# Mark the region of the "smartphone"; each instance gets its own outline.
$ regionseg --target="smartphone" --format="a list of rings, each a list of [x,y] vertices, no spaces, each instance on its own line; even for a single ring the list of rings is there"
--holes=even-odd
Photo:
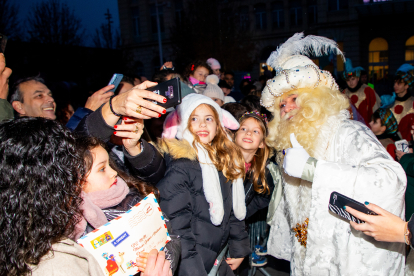
[[[0,34],[0,53],[4,53],[6,47],[7,41],[7,36],[6,36],[2,34]]]
[[[409,145],[407,140],[403,139],[402,140],[396,141],[395,144],[397,150],[407,153],[409,152]]]
[[[107,91],[106,93],[111,92],[115,92],[123,77],[123,74],[121,74],[115,73],[112,77],[109,83],[108,84],[108,85],[112,85],[116,86],[112,89]]]
[[[167,99],[167,103],[161,103],[154,101],[152,102],[154,103],[161,106],[165,108],[173,107],[181,103],[182,98],[181,93],[181,88],[180,79],[178,78],[174,78],[170,80],[165,82],[159,83],[158,85],[148,88],[147,89],[147,90],[152,91],[157,94],[163,96]]]
[[[361,220],[350,214],[350,213],[343,209],[344,206],[348,206],[356,210],[369,215],[377,215],[376,213],[368,209],[364,204],[347,197],[337,192],[332,192],[330,196],[329,206],[329,210],[334,213],[348,220],[351,220],[359,224],[365,222]]]

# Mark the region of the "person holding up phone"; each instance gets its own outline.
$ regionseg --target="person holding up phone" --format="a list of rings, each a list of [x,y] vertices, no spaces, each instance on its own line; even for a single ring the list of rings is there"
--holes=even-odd
[[[143,139],[136,138],[134,134],[141,133],[144,127],[143,119],[157,118],[166,113],[166,109],[152,102],[164,103],[168,100],[164,97],[145,89],[156,85],[157,83],[146,81],[121,94],[115,96],[111,96],[110,100],[99,108],[94,112],[82,119],[75,131],[84,134],[97,137],[107,143],[110,143],[110,155],[121,169],[148,183],[155,184],[163,177],[165,170],[165,165],[162,157],[157,150],[153,146]],[[118,144],[122,145],[122,139],[130,138],[132,135],[136,139],[129,139],[130,143],[123,148],[118,149]],[[125,124],[120,124],[121,119]]]

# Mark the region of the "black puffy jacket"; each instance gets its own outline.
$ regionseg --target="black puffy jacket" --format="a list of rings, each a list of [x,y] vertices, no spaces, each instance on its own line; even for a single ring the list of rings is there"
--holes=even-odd
[[[167,167],[165,177],[157,184],[160,194],[160,202],[161,208],[169,217],[173,231],[181,237],[181,262],[178,268],[178,275],[192,276],[206,275],[211,269],[220,251],[229,243],[230,258],[241,258],[250,254],[248,234],[245,229],[245,223],[236,219],[233,213],[232,202],[232,183],[226,180],[225,176],[219,172],[224,209],[224,217],[221,225],[216,226],[211,223],[209,211],[209,204],[206,200],[203,190],[203,183],[201,167],[197,160],[195,151],[186,140],[173,140],[161,140],[159,146],[164,155]],[[227,264],[224,260],[219,272],[226,271],[225,275],[233,275]]]
[[[267,207],[268,207],[274,188],[274,181],[270,172],[266,166],[265,173],[266,181],[270,191],[269,193],[265,193],[259,194],[254,189],[253,180],[250,174],[248,173],[244,181],[245,196],[245,200],[247,209],[246,218],[247,219],[253,215],[258,211]],[[261,182],[259,178],[259,185]],[[272,161],[268,161],[268,163],[270,162]]]

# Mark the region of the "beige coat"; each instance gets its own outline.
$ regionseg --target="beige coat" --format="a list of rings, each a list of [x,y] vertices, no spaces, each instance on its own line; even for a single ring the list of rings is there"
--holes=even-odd
[[[38,266],[32,267],[32,275],[35,276],[45,275],[58,276],[74,275],[79,276],[87,275],[92,276],[102,276],[104,275],[95,258],[83,248],[73,241],[69,239],[66,239],[52,245],[53,251],[45,255],[41,260]]]

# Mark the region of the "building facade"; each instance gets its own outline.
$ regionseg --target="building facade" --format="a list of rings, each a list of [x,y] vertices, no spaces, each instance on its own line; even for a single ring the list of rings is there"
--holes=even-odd
[[[414,0],[278,0],[222,0],[216,9],[220,10],[229,5],[233,7],[239,19],[239,23],[241,31],[250,31],[254,42],[257,59],[251,74],[253,78],[257,78],[261,72],[260,66],[277,46],[295,33],[304,31],[306,35],[310,34],[324,36],[334,39],[345,53],[346,57],[352,60],[354,66],[363,66],[370,74],[373,82],[381,80],[389,74],[394,74],[397,68],[405,62],[414,64],[414,31],[411,20],[414,16]],[[160,68],[156,8],[158,7],[163,56],[164,60],[175,60],[171,46],[171,28],[177,22],[186,6],[186,0],[158,0],[158,4],[155,0],[118,0],[121,25],[121,34],[123,42],[123,50],[127,53],[136,73],[150,77],[156,68]],[[321,68],[329,70],[334,73],[342,72],[344,64],[341,59],[331,56],[314,60]]]

